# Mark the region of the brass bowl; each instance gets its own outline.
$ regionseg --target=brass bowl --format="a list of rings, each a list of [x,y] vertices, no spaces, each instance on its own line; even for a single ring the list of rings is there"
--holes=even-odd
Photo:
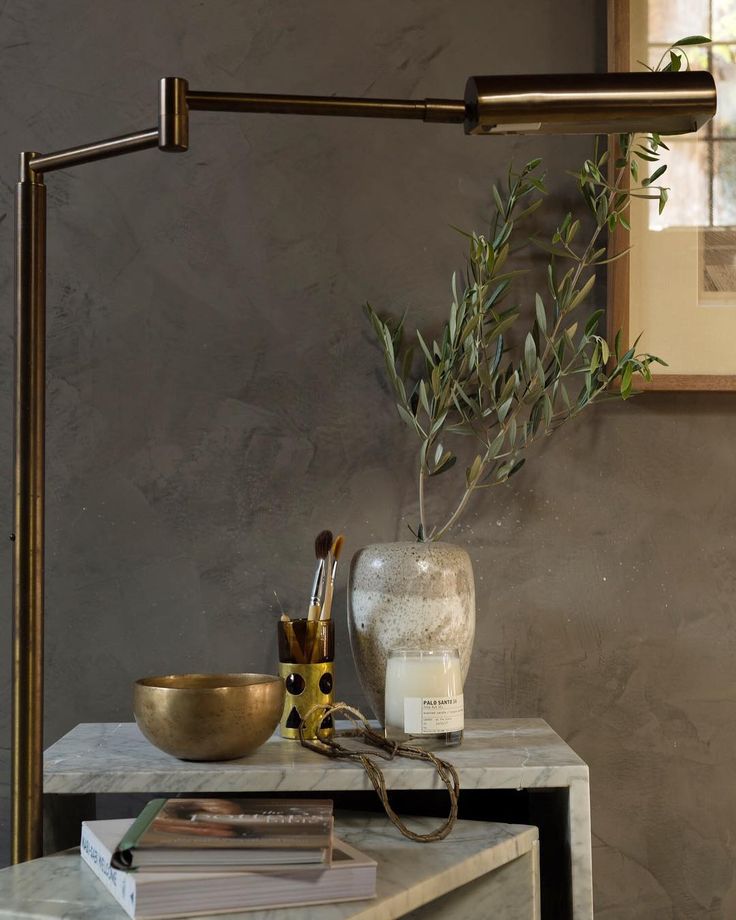
[[[137,680],[134,685],[134,712],[136,721],[144,736],[156,747],[180,759],[196,761],[215,761],[235,759],[254,751],[271,736],[279,722],[282,713],[285,691],[283,680],[278,676],[244,673],[228,674],[190,674],[150,677]]]

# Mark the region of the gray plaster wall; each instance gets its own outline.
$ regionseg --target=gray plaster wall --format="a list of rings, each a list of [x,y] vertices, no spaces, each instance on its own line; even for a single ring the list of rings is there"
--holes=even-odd
[[[151,151],[54,175],[49,184],[48,508],[46,743],[83,721],[131,719],[130,681],[144,674],[189,670],[274,670],[275,589],[288,610],[302,609],[312,568],[311,541],[324,525],[347,531],[349,552],[367,542],[405,538],[416,513],[413,445],[397,418],[360,309],[365,300],[431,324],[447,309],[449,274],[463,264],[463,245],[448,225],[484,228],[491,182],[508,164],[542,153],[555,176],[575,167],[591,148],[586,139],[468,139],[454,126],[195,114],[190,153],[174,156]],[[736,800],[733,457],[736,413],[731,395],[655,395],[594,411],[546,444],[514,482],[478,500],[453,538],[473,555],[478,582],[478,635],[466,696],[470,716],[543,716],[591,766],[597,915],[602,920],[735,917]],[[2,519],[10,532],[12,198],[18,149],[52,149],[154,124],[157,79],[166,73],[187,76],[194,88],[420,97],[460,95],[468,73],[603,69],[606,13],[601,0],[507,3],[494,0],[271,3],[252,0],[1,0],[0,5],[0,256]],[[9,750],[9,549],[0,549],[6,613],[0,625],[2,795],[6,815]],[[364,703],[350,668],[341,574],[338,612],[341,698]],[[569,184],[554,180],[557,208],[570,198]]]

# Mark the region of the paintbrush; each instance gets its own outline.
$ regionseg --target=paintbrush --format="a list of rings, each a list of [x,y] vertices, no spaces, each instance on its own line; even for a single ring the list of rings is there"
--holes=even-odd
[[[280,619],[282,624],[282,629],[286,638],[292,660],[298,663],[303,661],[304,654],[297,640],[294,630],[293,624],[289,616],[284,610],[276,591],[274,590],[274,595],[281,611]]]
[[[274,595],[279,606],[281,614],[280,618],[282,622],[290,622],[290,617],[286,614],[278,596],[277,591],[273,590]]]
[[[307,619],[311,621],[319,620],[320,616],[321,602],[321,587],[323,579],[325,575],[326,561],[333,542],[333,537],[332,532],[328,530],[324,530],[319,533],[315,540],[315,555],[318,561],[314,579]]]
[[[345,537],[341,533],[334,541],[330,554],[330,562],[329,571],[325,593],[325,600],[320,613],[320,620],[329,620],[331,617],[331,609],[333,601],[335,580],[338,562],[344,543]]]

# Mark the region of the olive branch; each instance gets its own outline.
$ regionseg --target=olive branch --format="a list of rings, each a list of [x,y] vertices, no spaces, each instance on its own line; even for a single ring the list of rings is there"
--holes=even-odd
[[[574,319],[594,289],[597,268],[625,255],[628,249],[608,257],[604,237],[619,225],[629,230],[627,215],[631,197],[658,200],[660,214],[667,203],[669,188],[658,183],[668,167],[660,161],[661,151],[669,149],[657,134],[618,135],[612,169],[608,149],[600,154],[598,137],[593,155],[574,176],[583,203],[594,219],[592,232],[586,242],[579,242],[580,220],[567,212],[548,242],[533,238],[548,254],[545,291],[535,293],[533,325],[516,347],[507,342],[521,315],[518,307],[502,307],[520,271],[508,267],[519,226],[542,205],[546,192],[540,159],[531,160],[519,172],[509,169],[504,188],[491,188],[495,212],[487,235],[463,232],[469,243],[467,271],[462,292],[453,273],[450,313],[439,338],[430,340],[416,329],[416,344],[404,343],[405,315],[398,321],[382,317],[367,303],[365,309],[383,352],[388,377],[396,396],[398,414],[418,438],[419,524],[411,530],[420,541],[437,541],[456,523],[474,493],[507,482],[524,464],[528,448],[542,435],[548,436],[596,401],[631,397],[634,374],[651,381],[651,364],[666,365],[660,357],[637,351],[637,341],[624,351],[619,330],[611,344],[597,331],[605,310],[597,309],[583,322]],[[477,452],[466,469],[463,491],[455,508],[444,522],[430,527],[426,517],[427,481],[451,470],[458,456],[449,445],[457,435],[474,439]],[[675,72],[690,63],[681,47],[708,42],[703,36],[689,36],[671,45],[656,69]],[[417,350],[423,363],[418,374],[413,372]],[[650,174],[639,179],[641,163],[649,164]],[[559,268],[560,261],[572,263],[565,271]]]

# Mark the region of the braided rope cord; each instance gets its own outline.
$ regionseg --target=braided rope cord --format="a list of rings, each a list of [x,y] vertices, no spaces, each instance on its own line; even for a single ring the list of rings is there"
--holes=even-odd
[[[303,718],[299,730],[301,744],[306,748],[328,757],[356,761],[361,764],[381,801],[389,819],[406,838],[419,842],[434,842],[444,839],[452,830],[457,819],[460,785],[457,771],[453,765],[437,757],[431,752],[414,745],[390,741],[372,727],[365,716],[358,709],[341,702],[331,704],[318,704],[312,707]],[[431,763],[447,789],[450,799],[450,814],[438,828],[425,834],[418,834],[410,829],[390,805],[384,776],[377,760],[393,761],[397,756]],[[374,750],[352,750],[339,743],[336,737],[327,737],[320,726],[325,718],[338,715],[347,717],[353,726],[352,730],[341,733],[340,737],[356,738]],[[305,738],[305,727],[313,719],[319,719],[315,739]]]

